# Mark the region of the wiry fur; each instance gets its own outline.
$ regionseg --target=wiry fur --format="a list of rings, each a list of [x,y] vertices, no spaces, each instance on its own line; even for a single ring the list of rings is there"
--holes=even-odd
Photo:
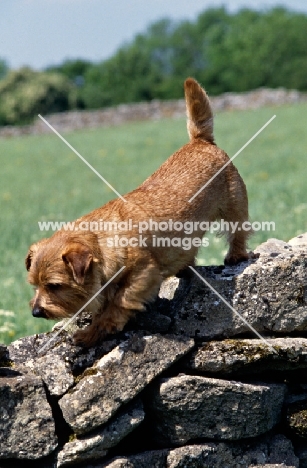
[[[214,143],[213,128],[213,114],[207,94],[198,84],[194,79],[188,78],[185,82],[185,95],[187,114],[187,128],[189,136],[191,140],[198,138],[200,138],[209,142]]]
[[[106,231],[86,232],[59,231],[49,239],[45,239],[31,247],[26,260],[30,283],[36,286],[36,293],[30,304],[34,314],[48,318],[56,318],[74,315],[122,266],[126,267],[89,306],[88,310],[92,312],[92,324],[75,335],[75,343],[91,345],[107,333],[122,329],[134,312],[144,310],[144,304],[155,298],[163,279],[176,274],[193,263],[198,250],[195,246],[188,250],[177,247],[154,247],[151,235],[173,238],[187,237],[183,231],[152,232],[148,231],[142,234],[147,238],[147,247],[109,247],[106,239],[117,234],[128,238],[139,237],[136,229],[125,232]],[[76,221],[89,222],[103,220],[118,222],[133,219],[133,225],[145,220],[204,221],[210,222],[222,218],[226,221],[238,222],[240,227],[248,218],[248,205],[245,185],[232,162],[195,198],[189,204],[189,199],[211,179],[230,160],[225,153],[214,144],[212,111],[206,93],[196,81],[190,78],[185,81],[185,94],[187,107],[190,142],[173,154],[158,170],[136,189],[125,195],[126,204],[122,199],[113,200]],[[248,259],[246,248],[247,231],[238,230],[233,234],[228,235],[229,249],[224,262],[232,264]],[[199,230],[192,233],[191,238],[203,237],[204,232]]]

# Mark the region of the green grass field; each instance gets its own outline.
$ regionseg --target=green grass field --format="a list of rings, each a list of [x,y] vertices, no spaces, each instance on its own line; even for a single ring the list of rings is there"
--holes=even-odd
[[[9,139],[0,139],[1,184],[0,188],[1,208],[1,223],[0,252],[1,258],[0,311],[0,341],[7,343],[22,336],[38,333],[50,329],[54,323],[32,318],[28,305],[33,291],[26,281],[24,258],[31,243],[52,234],[39,232],[38,221],[47,220],[70,221],[114,198],[113,193],[55,134],[37,136],[28,136]],[[245,111],[224,112],[217,115],[215,121],[216,142],[232,156],[276,113],[276,118],[234,161],[246,183],[249,195],[251,221],[275,221],[276,232],[258,232],[250,239],[250,249],[271,237],[287,240],[307,230],[306,157],[307,140],[306,123],[307,104],[296,105]],[[64,135],[68,141],[122,194],[136,187],[178,148],[188,140],[184,119],[127,124],[107,129],[81,131]],[[221,264],[226,250],[225,241],[210,236],[210,246],[199,253],[199,264]]]

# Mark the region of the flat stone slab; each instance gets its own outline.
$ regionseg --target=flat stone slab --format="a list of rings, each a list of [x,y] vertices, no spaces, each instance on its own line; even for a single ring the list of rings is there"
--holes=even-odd
[[[115,336],[103,341],[96,346],[90,348],[86,348],[74,345],[72,340],[73,330],[63,330],[58,334],[59,330],[63,327],[65,321],[57,323],[53,332],[39,334],[22,338],[11,343],[7,348],[8,358],[13,363],[16,369],[20,369],[25,372],[29,369],[31,373],[35,372],[36,374],[41,376],[48,388],[51,394],[59,395],[61,391],[66,391],[71,385],[72,375],[81,373],[85,368],[90,367],[93,363],[116,347],[122,340],[122,336]],[[47,370],[47,365],[53,377],[49,376]],[[76,330],[77,326],[72,329]]]
[[[22,375],[11,370],[2,368],[0,375],[0,459],[10,458],[34,460],[48,455],[56,449],[57,445],[57,438],[55,434],[55,426],[51,409],[47,401],[42,379],[29,375]]]
[[[130,401],[158,375],[191,350],[194,345],[194,340],[173,336],[150,335],[134,334],[131,338],[115,348],[103,357],[90,369],[84,372],[76,386],[60,399],[59,403],[65,419],[76,434],[83,434],[107,422],[121,406]]]
[[[282,384],[249,384],[203,377],[199,376],[179,375],[178,377],[163,379],[155,391],[151,403],[151,416],[156,427],[158,440],[178,445],[182,445],[191,440],[203,437],[219,440],[235,440],[256,437],[272,429],[280,419],[282,406],[284,401],[286,386]]]
[[[167,450],[156,450],[154,451],[149,451],[141,453],[136,455],[128,456],[120,456],[116,458],[101,465],[101,468],[167,468]]]
[[[101,465],[101,468],[212,468],[257,468],[299,468],[299,460],[295,455],[291,441],[282,435],[275,435],[262,441],[237,444],[235,443],[217,443],[211,442],[195,444],[173,449],[159,450],[123,457],[118,457]]]
[[[275,239],[271,239],[258,247],[254,252],[259,254],[259,258],[242,263],[234,267],[196,267],[197,272],[260,334],[276,334],[307,331],[307,250],[305,245],[294,245]],[[252,331],[228,305],[200,279],[194,274],[190,280],[174,278],[162,285],[160,292],[161,298],[170,300],[169,305],[172,322],[170,332],[208,340],[229,337]]]
[[[116,445],[131,432],[143,421],[145,414],[143,410],[142,404],[138,402],[116,417],[113,421],[106,424],[103,428],[85,436],[78,437],[74,440],[65,444],[62,450],[58,453],[57,460],[57,468],[60,467],[88,461],[98,460],[107,455],[109,449]]]
[[[187,364],[187,368],[191,370],[208,374],[225,376],[234,375],[247,375],[264,374],[270,372],[275,374],[289,372],[299,371],[307,376],[307,338],[276,338],[267,340],[272,348],[268,347],[261,339],[231,339],[220,341],[212,341],[199,348],[192,356]],[[276,353],[271,349],[275,349]]]
[[[203,468],[207,467],[222,468],[235,468],[239,467],[246,468],[256,467],[267,468],[299,468],[299,460],[295,455],[291,442],[283,436],[277,435],[266,442],[250,444],[244,447],[244,444],[240,447],[233,444],[219,443],[209,443],[186,446],[171,450],[167,458],[167,468]]]

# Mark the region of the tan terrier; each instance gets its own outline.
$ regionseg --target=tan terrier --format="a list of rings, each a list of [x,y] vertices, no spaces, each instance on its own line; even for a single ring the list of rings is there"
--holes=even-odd
[[[213,116],[207,94],[193,78],[185,80],[185,95],[188,119],[187,124],[190,141],[175,153],[152,175],[139,187],[125,195],[125,201],[119,198],[112,201],[75,221],[76,231],[59,230],[51,238],[41,240],[30,247],[26,260],[29,282],[36,287],[35,297],[30,301],[33,316],[56,319],[73,316],[107,282],[123,267],[125,267],[113,280],[86,308],[92,315],[92,324],[74,334],[75,344],[90,346],[109,333],[122,330],[129,319],[138,311],[143,311],[146,304],[156,298],[163,279],[176,274],[193,263],[204,234],[201,223],[222,220],[237,223],[237,230],[227,233],[229,250],[225,258],[225,264],[235,264],[249,258],[246,248],[246,240],[250,233],[242,228],[242,224],[248,220],[248,203],[245,185],[237,170],[223,151],[216,146],[213,135]],[[190,248],[184,247],[187,235],[179,226],[187,222],[192,223],[194,230],[188,234]],[[108,229],[100,229],[102,221],[112,222]],[[215,177],[214,176],[226,163],[230,163]],[[157,242],[162,234],[164,246]],[[207,183],[206,187],[195,197],[189,201]],[[88,227],[94,225],[95,229],[81,230]],[[143,231],[140,237],[140,225]]]

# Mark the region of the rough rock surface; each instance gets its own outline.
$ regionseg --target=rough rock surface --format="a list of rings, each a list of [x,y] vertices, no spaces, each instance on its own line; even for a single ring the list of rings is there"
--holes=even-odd
[[[294,401],[291,405],[291,400],[290,400],[287,413],[287,418],[290,430],[291,430],[292,434],[297,436],[306,441],[307,437],[307,392],[301,401]]]
[[[89,373],[85,373],[78,384],[58,402],[66,420],[77,434],[82,434],[106,422],[116,412],[119,407],[133,399],[150,381],[189,351],[194,345],[193,340],[171,336],[162,337],[158,335],[140,336],[135,335],[129,340],[124,342],[98,361]]]
[[[276,353],[270,348],[260,339],[231,339],[220,341],[212,341],[197,349],[190,360],[187,364],[187,369],[209,374],[223,376],[232,375],[241,376],[263,374],[266,372],[274,372],[284,376],[286,372],[292,372],[299,371],[302,378],[302,374],[307,377],[307,338],[302,338],[295,337],[291,338],[279,338],[267,340],[276,351]]]
[[[161,451],[150,451],[127,457],[118,457],[110,462],[108,462],[101,467],[103,468],[150,468],[148,467],[157,468],[163,468],[167,466],[167,450]]]
[[[272,437],[268,437],[267,440],[254,443],[246,443],[239,445],[235,443],[218,443],[208,442],[203,444],[187,445],[183,447],[168,450],[160,450],[152,452],[145,452],[136,456],[122,457],[118,457],[110,462],[102,465],[102,468],[167,468],[229,468],[273,467],[280,468],[299,468],[299,459],[295,456],[292,444],[287,438],[281,435],[277,435]]]
[[[8,369],[0,371],[0,458],[7,458],[26,459],[33,460],[47,455],[53,451],[57,446],[57,438],[55,434],[55,427],[50,406],[47,401],[45,391],[41,379],[34,376],[22,375],[17,372]]]
[[[307,310],[306,301],[307,279],[307,233],[286,243],[272,239],[258,247],[259,258],[233,267],[197,267],[196,271],[203,275],[264,337],[264,341],[251,333],[239,316],[235,315],[194,273],[165,281],[156,302],[129,324],[124,331],[108,338],[90,349],[73,346],[71,329],[61,330],[66,322],[58,323],[53,332],[22,338],[8,346],[0,345],[0,468],[57,468],[68,466],[81,468],[161,468],[205,468],[300,467],[307,467]],[[90,319],[88,314],[81,315],[75,326],[86,326]]]
[[[287,243],[282,241],[271,239],[257,248],[254,252],[259,253],[259,258],[253,261],[243,262],[236,267],[199,267],[198,272],[254,329],[263,334],[281,334],[307,331],[307,252],[306,247]],[[175,279],[167,283],[167,291],[163,287],[160,293],[162,297],[173,299],[169,312],[173,319],[171,332],[208,340],[230,337],[251,331],[249,327],[201,280],[197,277],[191,281],[179,281]]]
[[[48,355],[36,359],[32,359],[26,362],[26,366],[31,369],[33,373],[39,375],[42,379],[46,385],[51,395],[61,396],[67,392],[74,384],[74,378],[71,370],[68,363],[63,360],[60,356],[56,356]],[[61,377],[59,380],[59,375]]]
[[[83,348],[78,346],[74,346],[72,339],[72,335],[69,331],[63,330],[60,334],[54,333],[48,333],[26,337],[15,341],[8,346],[9,359],[14,362],[17,368],[22,368],[27,367],[32,371],[35,367],[32,362],[43,357],[49,361],[51,355],[56,360],[60,359],[61,361],[66,363],[67,367],[59,366],[61,367],[54,366],[52,370],[56,381],[71,379],[70,378],[71,373],[77,374],[94,364],[96,360],[108,353],[120,342],[120,338],[115,336],[110,339],[103,342],[92,348]],[[41,366],[34,371],[40,373]]]
[[[280,419],[286,389],[284,385],[269,384],[263,385],[252,385],[197,376],[181,375],[177,377],[164,379],[154,393],[151,405],[153,419],[156,423],[156,428],[160,436],[161,440],[173,444],[181,445],[191,440],[201,437],[220,440],[235,440],[259,436],[273,428]]]
[[[104,457],[108,452],[108,450],[116,445],[142,422],[144,418],[144,412],[141,404],[139,401],[102,428],[92,433],[82,437],[78,437],[74,440],[65,444],[63,448],[59,453],[57,457],[57,467],[70,465],[74,462],[78,463],[91,460],[95,460]]]

